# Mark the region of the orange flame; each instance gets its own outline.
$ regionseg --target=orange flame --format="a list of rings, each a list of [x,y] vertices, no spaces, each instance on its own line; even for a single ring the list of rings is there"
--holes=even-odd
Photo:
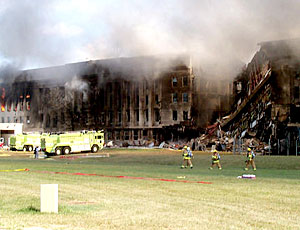
[[[5,105],[3,103],[1,106],[1,112],[4,112],[5,110]]]

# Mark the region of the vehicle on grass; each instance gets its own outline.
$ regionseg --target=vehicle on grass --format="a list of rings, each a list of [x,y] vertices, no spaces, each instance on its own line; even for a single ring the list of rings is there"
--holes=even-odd
[[[18,134],[10,137],[10,149],[13,150],[18,150],[29,151],[32,152],[35,146],[40,146],[40,142],[41,138],[42,135],[38,133],[33,133],[35,134]]]
[[[41,150],[47,153],[52,153],[56,155],[75,153],[86,151],[95,153],[102,149],[104,144],[104,131],[82,131],[80,132],[76,132],[57,134],[50,134],[42,136],[41,141]]]
[[[3,148],[4,144],[4,138],[2,136],[0,139],[0,148]]]

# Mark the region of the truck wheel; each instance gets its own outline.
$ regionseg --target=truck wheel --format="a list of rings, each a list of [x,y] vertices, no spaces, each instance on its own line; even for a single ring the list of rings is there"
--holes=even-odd
[[[62,148],[58,147],[55,149],[55,154],[57,155],[61,155],[62,153]]]
[[[66,147],[63,149],[63,153],[66,155],[70,154],[71,150],[71,148],[70,147]]]
[[[28,150],[29,152],[33,151],[33,146],[28,146]]]
[[[24,146],[23,149],[24,152],[27,151],[27,146]]]
[[[92,152],[93,153],[99,152],[98,151],[99,147],[97,146],[99,145],[93,145],[91,150]]]

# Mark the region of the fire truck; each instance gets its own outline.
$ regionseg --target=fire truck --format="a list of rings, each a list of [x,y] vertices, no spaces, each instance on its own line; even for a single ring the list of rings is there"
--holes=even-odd
[[[49,153],[53,153],[56,155],[75,153],[86,151],[95,153],[103,148],[104,142],[104,131],[82,131],[80,132],[76,132],[57,134],[53,134],[43,135],[41,138],[41,148],[43,152]]]
[[[40,146],[41,142],[41,134],[36,133],[34,134],[18,134],[10,137],[10,149],[13,150],[18,150],[29,151],[32,152],[35,146]]]

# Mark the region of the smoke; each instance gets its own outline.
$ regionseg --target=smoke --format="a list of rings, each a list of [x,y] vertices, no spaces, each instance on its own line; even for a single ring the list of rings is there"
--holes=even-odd
[[[194,66],[199,67],[208,74],[220,77],[233,77],[244,63],[248,62],[258,48],[257,42],[300,37],[300,2],[296,0],[228,0],[224,1],[212,0],[157,0],[147,1],[129,0],[99,1],[93,0],[85,1],[81,0],[63,1],[56,0],[46,1],[42,4],[35,1],[26,0],[20,1],[16,0],[10,1],[6,0],[1,3],[0,18],[1,23],[0,32],[0,55],[23,68],[38,67],[53,65],[60,65],[65,63],[95,59],[167,54],[175,56],[183,53],[193,57]]]

